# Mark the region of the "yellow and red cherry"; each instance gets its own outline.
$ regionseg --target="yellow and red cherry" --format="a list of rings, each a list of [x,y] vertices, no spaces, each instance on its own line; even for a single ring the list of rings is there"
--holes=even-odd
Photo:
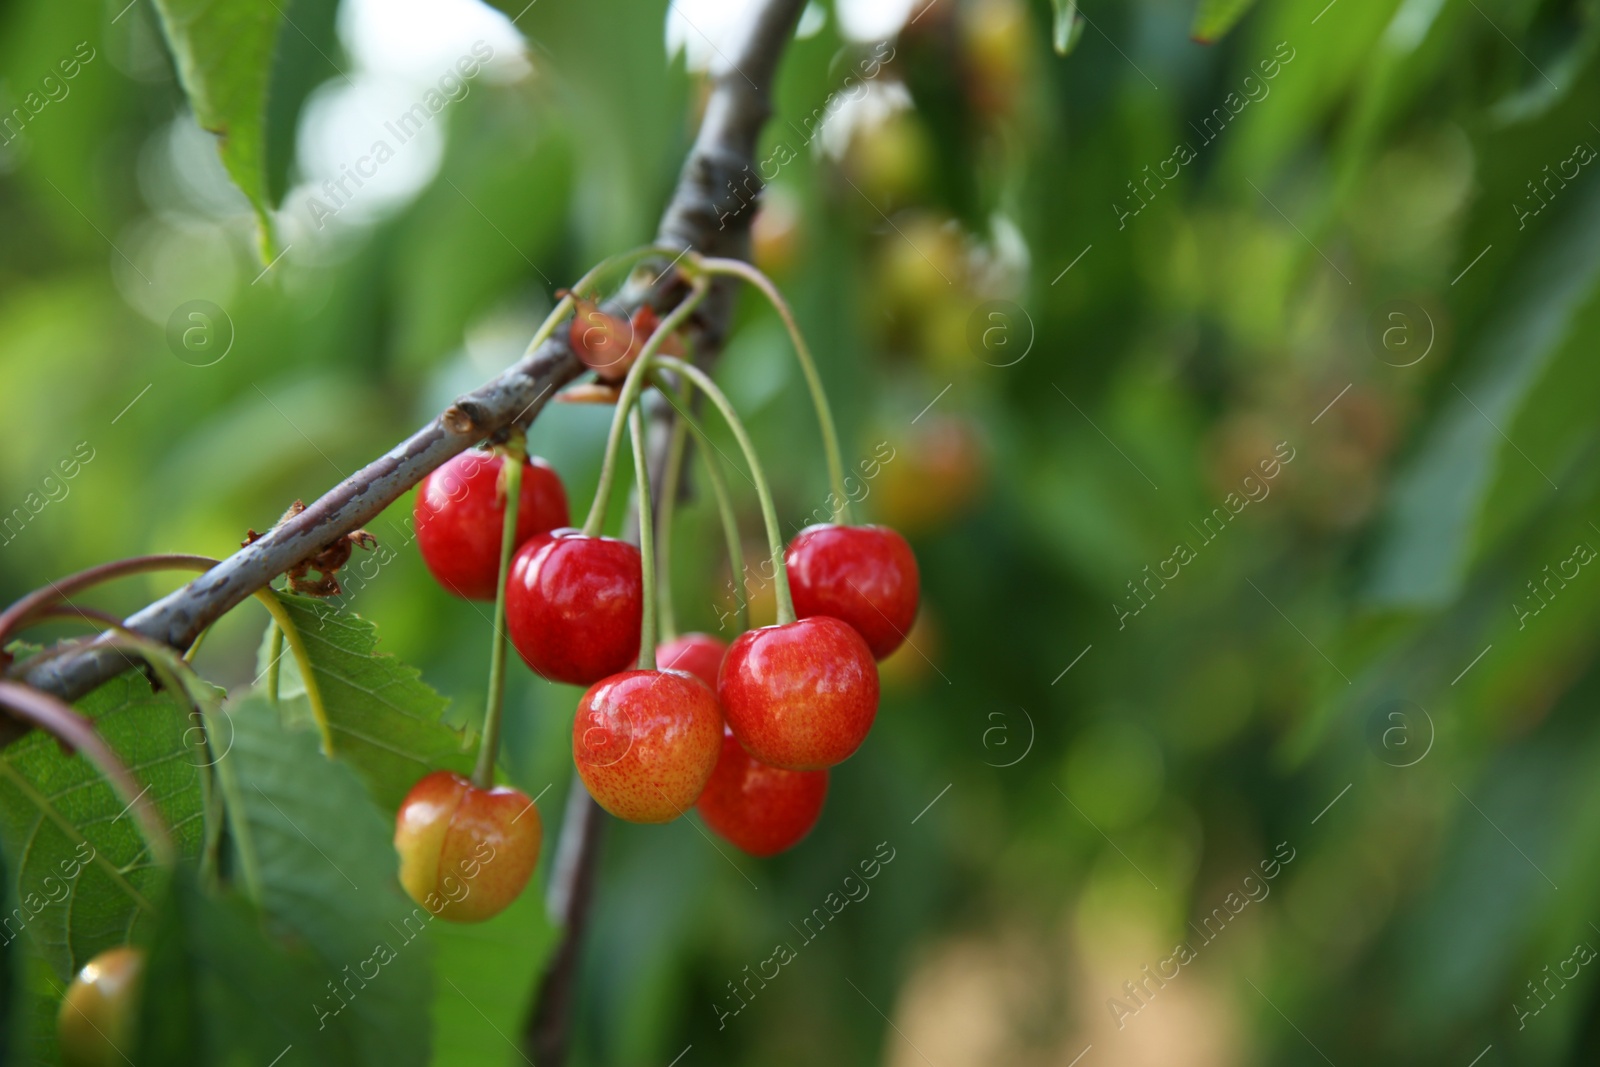
[[[482,922],[500,913],[521,894],[538,862],[543,826],[537,809],[522,791],[503,786],[482,790],[463,777],[450,771],[435,771],[418,780],[402,802],[397,813],[394,845],[400,857],[400,881],[408,894],[438,918],[461,923]]]
[[[666,823],[685,813],[699,798],[716,765],[721,747],[723,720],[714,694],[702,681],[682,671],[627,670],[592,685],[579,702],[573,724],[573,756],[580,777],[597,804],[616,817],[639,823]]]

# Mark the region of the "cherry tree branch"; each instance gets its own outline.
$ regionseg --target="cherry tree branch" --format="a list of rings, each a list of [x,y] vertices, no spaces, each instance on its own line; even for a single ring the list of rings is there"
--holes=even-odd
[[[211,624],[277,577],[347,534],[365,526],[428,473],[476,443],[532,421],[555,391],[585,371],[571,350],[564,329],[496,377],[464,396],[403,442],[332,488],[298,515],[290,517],[195,580],[128,617],[130,630],[177,649],[185,649]],[[752,179],[753,146],[770,111],[769,87],[804,0],[766,0],[753,23],[753,30],[709,96],[702,125],[659,227],[662,243],[714,255],[747,258],[749,215],[742,198],[731,191]],[[126,669],[126,660],[113,648],[91,642],[72,654],[55,657],[26,672],[19,681],[71,702]],[[716,351],[727,325],[731,288],[719,281],[694,324],[702,351]],[[619,305],[625,313],[648,301],[662,311],[675,300],[671,283],[625,294]],[[0,745],[15,739],[28,727],[15,719],[0,717]]]
[[[462,396],[414,434],[251,543],[179,589],[128,617],[126,629],[176,649],[186,649],[215,621],[283,573],[370,522],[432,470],[478,442],[530,424],[556,390],[580,376],[585,369],[570,348],[565,329],[557,332],[491,381]],[[750,22],[746,38],[714,80],[699,131],[660,223],[658,243],[708,256],[748,259],[751,209],[761,185],[753,169],[756,142],[771,111],[770,92],[776,69],[806,0],[763,0]],[[541,1067],[561,1067],[565,1063],[580,950],[593,897],[600,843],[607,820],[575,777],[566,810],[546,905],[563,935],[544,972],[525,1027],[524,1042]],[[27,685],[70,702],[127,669],[128,661],[109,640],[93,639],[15,670]],[[719,277],[690,324],[698,362],[709,363],[719,353],[731,313],[733,279]],[[663,313],[681,298],[682,286],[665,267],[651,285],[627,289],[612,309],[626,315],[647,302]],[[652,413],[651,464],[661,464],[666,442],[660,405]],[[20,737],[32,722],[0,715],[0,746]],[[19,605],[18,619],[33,606]]]

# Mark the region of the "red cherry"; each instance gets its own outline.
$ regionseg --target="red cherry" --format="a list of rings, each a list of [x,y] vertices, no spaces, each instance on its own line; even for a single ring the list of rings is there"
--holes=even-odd
[[[637,548],[618,539],[588,536],[572,528],[534,537],[515,555],[505,594],[509,637],[520,655],[535,672],[550,680],[587,686],[629,667],[638,657],[643,596],[641,558]]]
[[[494,600],[497,589],[504,508],[501,486],[502,456],[472,449],[453,458],[422,479],[414,506],[415,538],[423,558],[434,578],[449,592],[468,599]],[[541,459],[530,458],[523,465],[516,537],[519,545],[534,536],[568,524],[570,520],[565,491],[557,473]]]
[[[594,799],[609,813],[632,822],[664,823],[684,813],[702,793],[719,757],[723,720],[712,691],[692,675],[679,671],[632,670],[611,676],[591,687],[579,702],[573,724],[573,756],[579,774]]]
[[[717,684],[717,675],[727,648],[726,643],[710,635],[692,632],[678,637],[659,646],[656,655],[658,667],[663,670],[672,669],[686,672],[701,680],[715,692]]]
[[[418,780],[402,802],[397,814],[394,844],[400,856],[400,880],[409,895],[439,918],[457,922],[477,922],[489,919],[509,906],[521,893],[537,864],[542,836],[540,815],[525,793],[505,786],[481,790],[459,775],[446,771],[435,771]]]
[[[819,770],[844,761],[860,746],[870,729],[877,710],[880,683],[871,651],[855,629],[832,617],[816,616],[791,623],[758,628],[739,635],[727,652],[719,676],[718,694],[729,725],[745,749],[764,764],[791,770]]]
[[[765,858],[793,847],[809,833],[820,816],[828,786],[829,771],[793,771],[768,766],[749,756],[730,729],[725,732],[721,753],[711,778],[696,806],[708,826],[746,853]]]
[[[845,621],[860,633],[877,659],[883,659],[900,646],[915,621],[919,600],[919,574],[915,558],[905,539],[892,528],[877,525],[845,526],[818,524],[801,531],[786,550],[785,560],[795,608],[798,617],[829,616]]]

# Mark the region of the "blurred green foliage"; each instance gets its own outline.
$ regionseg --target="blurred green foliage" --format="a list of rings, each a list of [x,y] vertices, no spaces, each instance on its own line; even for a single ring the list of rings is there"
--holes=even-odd
[[[842,39],[840,13],[823,4],[788,52],[759,156],[768,187],[755,253],[792,299],[828,382],[868,517],[906,530],[923,565],[924,613],[909,647],[887,664],[880,721],[861,753],[836,770],[822,824],[791,854],[756,862],[706,838],[695,821],[611,828],[578,1000],[577,1063],[1061,1064],[1157,1064],[1587,1064],[1600,1054],[1595,968],[1569,974],[1576,944],[1600,945],[1600,734],[1592,718],[1600,573],[1595,570],[1600,318],[1600,5],[1592,0],[1365,0],[1085,4],[1069,56],[1052,48],[1059,3],[935,0],[884,50]],[[286,4],[258,168],[279,213],[279,262],[263,272],[253,214],[187,107],[150,4],[13,2],[0,9],[0,112],[48,99],[0,144],[0,516],[0,600],[104,559],[157,550],[224,555],[299,498],[310,500],[516,356],[559,288],[599,257],[648,239],[693,131],[705,77],[663,49],[664,4],[511,2],[527,59],[503,55],[392,166],[421,176],[417,191],[354,196],[320,229],[306,205],[446,68],[377,97],[359,37],[321,0]],[[430,931],[395,998],[433,1006],[438,1062],[520,1062],[510,1047],[550,933],[533,890],[491,929]],[[444,595],[409,548],[408,499],[371,526],[397,556],[341,601],[452,702],[446,722],[475,725],[489,656],[487,611]],[[827,483],[805,390],[772,314],[746,299],[718,376],[750,423],[791,525],[823,505]],[[170,1019],[251,1017],[194,977],[260,954],[255,980],[317,973],[226,899],[182,908],[183,882],[155,918]],[[545,812],[545,880],[569,777],[572,692],[517,668],[502,765]],[[715,515],[701,497],[678,513],[673,577],[681,625],[716,631],[730,601]],[[552,405],[529,442],[557,466],[579,511],[594,486],[607,409]],[[60,980],[24,937],[7,943],[5,1032],[20,1057]],[[248,603],[209,635],[197,663],[229,687],[253,681],[264,613]],[[169,316],[193,299],[225,311],[232,347],[213,364],[169,340]],[[884,841],[896,857],[817,934],[799,928]],[[132,578],[92,598],[125,613],[173,586],[177,578]],[[381,882],[375,803],[353,801],[354,851]],[[276,1030],[263,1010],[262,1064],[315,1017]],[[777,941],[797,951],[775,980],[749,980]],[[753,494],[743,494],[745,532],[760,541]]]

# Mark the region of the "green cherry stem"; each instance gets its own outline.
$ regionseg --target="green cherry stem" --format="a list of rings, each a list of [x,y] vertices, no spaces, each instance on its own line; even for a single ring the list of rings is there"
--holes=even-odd
[[[748,433],[732,404],[706,373],[691,364],[673,357],[657,356],[655,362],[660,366],[684,376],[706,395],[724,417],[739,443],[751,472],[762,511],[774,567],[777,623],[781,625],[797,621],[784,563],[784,544],[771,491]]]
[[[628,418],[636,475],[639,518],[639,532],[642,573],[642,611],[640,645],[637,667],[641,670],[656,670],[655,648],[657,636],[655,615],[657,598],[655,546],[655,537],[644,427],[640,405],[635,404],[629,411]],[[641,358],[640,364],[647,362],[646,358]]]
[[[609,502],[624,425],[629,412],[640,396],[650,362],[666,339],[694,312],[709,290],[709,282],[697,278],[689,295],[660,322],[626,376],[617,402],[607,442],[595,495],[581,531],[588,537],[599,536],[603,527]]]
[[[706,475],[717,504],[727,545],[730,570],[737,580],[735,592],[739,633],[749,628],[748,599],[745,580],[745,566],[736,515],[727,485],[713,452],[718,451],[701,424],[688,408],[690,383],[684,381],[681,395],[675,399],[672,394],[672,382],[653,368],[652,381],[677,412],[680,425],[693,432],[697,440]],[[664,567],[666,558],[664,552],[662,556]]]
[[[668,447],[663,475],[660,506],[657,518],[660,534],[657,561],[661,579],[658,589],[658,613],[661,644],[671,641],[678,637],[672,589],[671,547],[672,543],[672,522],[682,477],[682,471],[689,428],[680,417],[674,422]],[[650,380],[655,381],[656,377],[652,372]]]
[[[283,629],[277,625],[275,621],[269,620],[268,626],[271,630],[268,653],[269,657],[266,681],[266,692],[269,699],[275,706],[279,703],[279,697],[281,673],[281,663],[285,641]]]
[[[514,432],[511,438],[496,450],[501,457],[501,487],[505,502],[494,612],[487,702],[483,730],[478,757],[472,777],[473,784],[480,789],[492,788],[502,721],[506,666],[506,585],[512,556],[517,546],[516,540],[523,464],[526,450],[522,433]]]
[[[838,436],[828,399],[815,363],[791,310],[775,284],[759,269],[741,260],[718,258],[699,258],[694,265],[708,274],[734,276],[745,280],[762,292],[781,317],[789,334],[809,389],[819,422],[830,479],[836,501],[833,513],[835,523],[848,525],[851,521],[850,497],[846,490],[844,470]]]

